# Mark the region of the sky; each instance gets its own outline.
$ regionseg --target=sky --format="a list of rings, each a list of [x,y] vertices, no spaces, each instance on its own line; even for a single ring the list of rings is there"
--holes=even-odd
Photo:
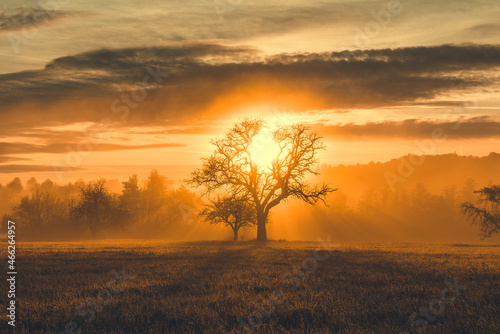
[[[133,174],[145,175],[154,167],[174,180],[183,180],[200,164],[200,158],[211,154],[210,140],[225,133],[232,124],[247,117],[263,117],[271,124],[305,123],[323,136],[326,149],[319,158],[322,163],[334,165],[385,161],[407,154],[433,154],[452,153],[483,156],[500,148],[500,95],[499,91],[500,47],[500,3],[494,0],[450,1],[405,0],[375,1],[263,1],[251,0],[143,1],[119,0],[97,1],[63,0],[31,1],[3,0],[0,6],[0,183],[18,176],[25,180],[32,176],[62,182],[102,177],[124,179]]]

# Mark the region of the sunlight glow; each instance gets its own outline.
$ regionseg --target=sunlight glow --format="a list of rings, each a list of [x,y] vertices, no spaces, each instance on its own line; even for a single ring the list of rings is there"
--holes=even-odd
[[[278,157],[279,151],[279,146],[273,138],[272,131],[267,129],[263,129],[260,133],[253,137],[252,143],[248,147],[249,154],[252,162],[261,167],[271,167],[274,160]]]

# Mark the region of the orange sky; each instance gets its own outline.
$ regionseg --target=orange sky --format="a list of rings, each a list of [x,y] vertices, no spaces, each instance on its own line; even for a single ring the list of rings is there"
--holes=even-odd
[[[84,5],[57,1],[58,8],[47,9],[30,0],[20,10],[16,1],[6,0],[0,29],[0,182],[4,183],[19,175],[25,181],[33,176],[63,183],[81,178],[92,179],[100,177],[124,179],[135,172],[144,177],[153,168],[179,182],[199,165],[201,157],[211,153],[210,139],[221,135],[235,122],[249,116],[263,117],[271,123],[288,124],[302,121],[324,136],[326,151],[320,156],[321,162],[334,165],[386,161],[409,153],[422,154],[456,153],[466,155],[485,155],[500,148],[500,95],[498,91],[500,56],[498,17],[500,6],[487,1],[456,1],[451,4],[428,1],[363,2],[353,1],[273,1],[265,4],[245,2],[221,12],[214,9],[212,1],[188,1],[183,3],[112,1],[101,4],[93,0]],[[45,25],[33,21],[35,15],[49,17]]]

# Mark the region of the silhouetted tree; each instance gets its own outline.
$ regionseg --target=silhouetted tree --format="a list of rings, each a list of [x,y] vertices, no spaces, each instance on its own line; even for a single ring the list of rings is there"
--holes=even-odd
[[[41,188],[47,190],[53,189],[55,186],[54,182],[52,180],[48,179],[47,179],[41,184]]]
[[[37,178],[31,177],[26,183],[26,188],[29,192],[33,192],[39,185],[36,179]]]
[[[238,232],[240,228],[255,226],[256,222],[256,213],[254,208],[249,204],[247,199],[235,197],[236,196],[224,197],[219,196],[216,200],[212,200],[209,205],[208,203],[199,214],[206,221],[212,224],[223,224],[232,228],[234,235],[234,240],[238,241]]]
[[[428,204],[431,200],[431,196],[425,185],[421,182],[418,182],[414,187],[411,194],[411,203],[414,209],[417,213],[422,213],[422,211],[426,208]]]
[[[473,201],[474,199],[474,190],[477,184],[473,178],[469,177],[464,183],[461,192],[462,197],[464,201],[469,202]]]
[[[50,192],[39,189],[35,189],[30,196],[21,197],[21,203],[13,208],[13,215],[23,228],[27,228],[27,232],[33,235],[41,235],[50,230],[59,223],[67,221],[67,202],[57,196],[54,192]]]
[[[481,230],[481,240],[489,237],[493,234],[498,233],[500,229],[500,186],[492,186],[488,187],[485,187],[477,191],[473,191],[478,195],[478,202],[481,206],[474,205],[473,203],[467,202],[461,204],[462,213],[467,216],[467,218],[471,219],[472,223],[480,226]]]
[[[19,177],[15,177],[11,182],[6,185],[7,190],[11,192],[18,193],[22,192],[23,188],[22,182],[21,181]]]
[[[456,187],[453,185],[449,186],[448,186],[443,189],[443,196],[445,201],[447,205],[447,207],[454,207],[456,202]]]
[[[140,215],[142,210],[142,191],[138,184],[138,178],[136,174],[130,176],[128,181],[122,183],[123,185],[122,194],[119,198],[120,204],[121,207],[129,211],[132,217],[136,217]]]
[[[189,183],[198,186],[205,186],[208,193],[221,188],[225,188],[237,196],[248,196],[253,202],[257,219],[257,241],[267,241],[266,224],[267,218],[271,209],[289,197],[294,197],[302,200],[310,204],[314,204],[319,200],[325,201],[326,194],[335,190],[325,184],[317,186],[313,186],[304,181],[307,174],[318,174],[311,168],[317,161],[317,154],[319,150],[324,149],[320,136],[301,124],[296,124],[292,126],[282,126],[272,131],[272,138],[279,147],[271,166],[260,166],[255,160],[251,150],[254,138],[267,130],[263,120],[249,119],[236,124],[224,137],[212,141],[216,151],[209,157],[203,158],[203,167],[193,173]]]
[[[155,230],[160,229],[162,224],[163,224],[161,211],[166,199],[168,187],[168,181],[166,177],[162,175],[155,169],[153,169],[148,178],[144,192],[144,196],[145,222],[153,234]]]
[[[168,209],[166,218],[167,222],[171,226],[176,223],[186,225],[192,223],[196,217],[199,211],[199,207],[203,204],[202,203],[199,196],[191,192],[183,185],[182,185],[177,189],[170,191],[166,204]]]
[[[104,187],[105,180],[100,180],[95,182],[91,182],[86,186],[80,188],[81,193],[77,204],[71,206],[70,212],[72,217],[78,222],[87,226],[91,233],[93,238],[95,238],[98,232],[106,228],[122,226],[128,222],[128,211],[118,207],[116,202],[108,191]]]

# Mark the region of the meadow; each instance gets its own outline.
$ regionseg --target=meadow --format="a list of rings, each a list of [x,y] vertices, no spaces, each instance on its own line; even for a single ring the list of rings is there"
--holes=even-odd
[[[330,244],[330,251],[320,250],[319,242],[271,241],[265,244],[250,242],[208,242],[174,243],[163,241],[120,240],[116,241],[19,243],[17,252],[18,280],[16,333],[324,333],[500,333],[500,275],[500,245],[436,244],[392,244],[352,243]],[[2,248],[2,259],[7,256]]]

